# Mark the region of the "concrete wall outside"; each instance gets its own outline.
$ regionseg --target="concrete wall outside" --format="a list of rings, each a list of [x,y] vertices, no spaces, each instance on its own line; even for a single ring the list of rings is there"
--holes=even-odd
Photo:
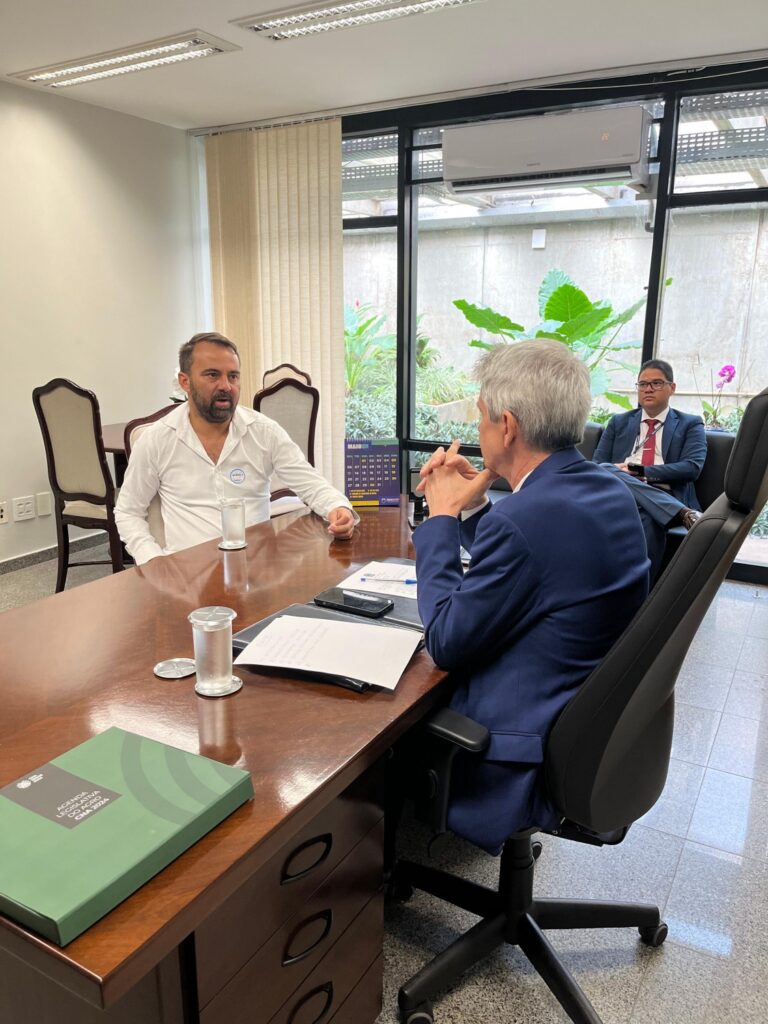
[[[621,311],[641,297],[647,284],[652,235],[644,229],[644,206],[610,219],[540,222],[535,226],[546,227],[546,249],[532,250],[531,224],[496,226],[432,226],[420,233],[418,259],[418,309],[422,314],[421,327],[442,354],[443,362],[468,370],[478,353],[467,344],[478,333],[451,303],[458,298],[496,309],[527,328],[538,320],[537,292],[544,275],[554,266],[566,271],[592,300],[604,299]],[[698,412],[702,408],[696,392],[710,399],[711,379],[725,362],[737,367],[737,380],[724,391],[724,406],[735,404],[768,384],[768,251],[764,210],[740,209],[676,211],[671,218],[665,277],[673,278],[664,295],[657,354],[673,363],[679,390],[676,406]],[[396,238],[394,230],[383,232],[348,231],[345,237],[345,295],[348,302],[359,300],[388,315],[387,330],[396,329]],[[642,309],[622,331],[618,340],[642,340],[644,317]],[[621,370],[612,377],[616,387],[630,388],[634,374]],[[630,350],[622,355],[628,363],[639,362],[639,350]]]

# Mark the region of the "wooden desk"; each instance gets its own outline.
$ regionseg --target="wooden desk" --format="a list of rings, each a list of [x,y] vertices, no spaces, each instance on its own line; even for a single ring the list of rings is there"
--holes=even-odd
[[[361,528],[351,543],[331,543],[321,521],[307,512],[294,513],[249,529],[247,550],[223,553],[211,542],[0,615],[2,714],[0,718],[0,787],[113,724],[248,769],[257,796],[121,905],[62,950],[0,916],[0,1020],[52,1024],[87,1024],[106,1020],[120,1024],[237,1024],[298,1023],[370,1024],[379,1012],[381,985],[381,804],[377,794],[377,764],[392,742],[437,703],[441,674],[426,653],[418,653],[395,692],[358,694],[328,685],[265,677],[243,669],[244,688],[234,696],[211,701],[195,696],[191,680],[160,681],[151,667],[164,657],[193,655],[188,612],[198,606],[223,604],[236,609],[241,627],[293,602],[305,601],[377,556],[412,553],[405,514],[399,509],[363,511]],[[304,953],[296,965],[281,967],[281,957]],[[281,886],[280,871],[302,876]]]

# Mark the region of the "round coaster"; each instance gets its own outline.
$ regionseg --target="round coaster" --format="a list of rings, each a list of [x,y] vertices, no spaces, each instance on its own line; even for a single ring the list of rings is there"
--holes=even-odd
[[[209,692],[205,689],[200,689],[200,684],[196,682],[194,689],[200,695],[206,697],[218,697],[230,695],[237,692],[241,689],[243,684],[241,679],[233,675],[228,688],[223,688],[214,693]]]
[[[243,549],[247,547],[247,542],[245,541],[239,542],[229,541],[222,541],[218,546],[219,549],[224,550],[236,550]]]
[[[196,670],[194,659],[186,658],[176,658],[162,661],[155,666],[153,671],[156,676],[167,679],[179,679],[194,674]]]

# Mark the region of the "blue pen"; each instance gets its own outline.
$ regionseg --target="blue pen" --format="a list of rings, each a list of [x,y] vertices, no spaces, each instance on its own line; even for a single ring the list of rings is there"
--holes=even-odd
[[[360,582],[391,582],[402,583],[411,585],[415,585],[418,581],[414,578],[403,579],[397,578],[393,578],[374,576],[369,576],[367,577],[360,577]]]

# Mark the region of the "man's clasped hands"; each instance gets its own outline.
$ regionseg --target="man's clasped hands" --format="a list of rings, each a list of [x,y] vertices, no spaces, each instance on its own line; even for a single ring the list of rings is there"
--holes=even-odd
[[[420,471],[420,480],[415,491],[425,494],[431,516],[440,515],[458,516],[460,512],[477,508],[485,503],[485,492],[499,475],[487,468],[481,471],[474,468],[465,456],[459,455],[460,441],[454,440],[447,450],[442,447],[438,448]]]

